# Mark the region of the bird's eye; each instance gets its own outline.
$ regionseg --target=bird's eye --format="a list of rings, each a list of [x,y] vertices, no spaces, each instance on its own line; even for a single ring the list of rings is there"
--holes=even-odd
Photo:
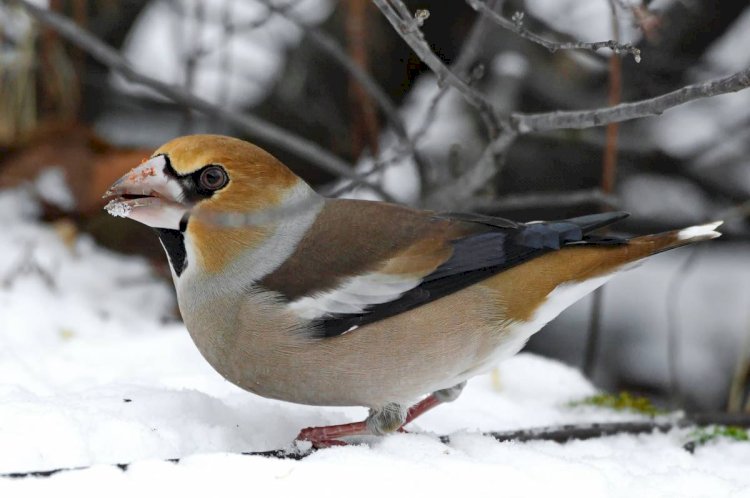
[[[223,188],[228,182],[228,177],[224,169],[219,166],[207,166],[201,173],[199,179],[200,186],[205,189],[214,191]]]

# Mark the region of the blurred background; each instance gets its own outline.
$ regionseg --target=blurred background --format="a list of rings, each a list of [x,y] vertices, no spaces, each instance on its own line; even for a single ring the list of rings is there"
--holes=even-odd
[[[25,292],[21,280],[34,278],[54,287],[63,265],[81,254],[57,258],[47,242],[23,228],[44,223],[70,249],[84,240],[120,253],[146,258],[159,278],[170,279],[158,241],[143,226],[105,215],[101,195],[107,186],[165,141],[186,133],[230,134],[261,145],[322,191],[363,198],[384,198],[431,209],[481,212],[524,221],[559,218],[618,208],[633,214],[616,229],[630,234],[660,231],[725,218],[722,239],[660,256],[609,283],[602,292],[579,303],[533,338],[527,349],[580,367],[602,388],[646,393],[663,405],[698,410],[749,410],[750,348],[750,90],[689,102],[660,115],[611,126],[521,134],[495,160],[490,174],[468,187],[463,180],[480,158],[489,140],[482,117],[455,89],[437,79],[370,0],[56,0],[32,2],[72,21],[87,38],[79,45],[70,44],[58,27],[38,21],[39,14],[14,1],[0,0],[0,221],[15,228],[0,234],[0,297]],[[503,113],[587,109],[650,98],[690,84],[734,73],[750,66],[750,9],[746,3],[702,0],[452,0],[405,1],[418,16],[426,41],[439,58]],[[476,12],[479,3],[516,26],[556,41],[603,41],[614,39],[640,48],[640,63],[632,53],[613,54],[613,50],[548,50]],[[289,145],[289,137],[306,139],[379,188],[354,187],[320,163],[327,161]],[[156,300],[165,320],[179,320],[173,301]],[[178,89],[187,98],[175,103],[158,84]],[[96,40],[115,50],[96,57]]]

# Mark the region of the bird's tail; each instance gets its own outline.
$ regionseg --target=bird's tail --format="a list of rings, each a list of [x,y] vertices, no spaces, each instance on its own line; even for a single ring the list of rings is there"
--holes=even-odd
[[[522,320],[536,320],[537,314],[544,323],[553,318],[568,306],[603,284],[618,272],[631,267],[651,255],[695,242],[712,239],[721,235],[715,229],[722,223],[716,222],[657,234],[636,237],[629,239],[612,238],[612,243],[599,239],[590,241],[585,238],[577,243],[566,244],[559,250],[549,251],[539,257],[502,272],[488,280],[486,285],[499,291],[505,311],[508,316],[517,317]],[[608,217],[564,220],[579,225],[583,231],[601,222],[607,225]],[[538,315],[541,303],[547,303],[543,315]]]
[[[656,234],[641,236],[630,239],[625,247],[629,247],[631,255],[635,259],[639,259],[696,242],[713,239],[721,236],[721,233],[716,230],[724,221],[716,221],[702,225],[698,225],[676,230]]]
[[[628,239],[618,239],[616,244],[601,244],[597,241],[590,243],[585,240],[581,243],[569,245],[558,251],[552,251],[541,257],[536,267],[550,266],[539,271],[548,276],[551,288],[562,283],[581,281],[607,275],[611,276],[619,271],[632,267],[651,255],[696,242],[712,239],[722,235],[715,230],[722,223],[720,221],[657,234],[641,236]]]

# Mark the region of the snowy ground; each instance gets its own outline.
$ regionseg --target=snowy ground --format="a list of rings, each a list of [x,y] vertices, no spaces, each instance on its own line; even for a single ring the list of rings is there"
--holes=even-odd
[[[0,241],[0,280],[0,473],[93,465],[89,470],[61,473],[45,479],[0,479],[0,497],[106,494],[110,496],[132,496],[136,493],[198,496],[226,492],[301,494],[305,496],[412,494],[492,496],[750,496],[750,444],[721,441],[688,453],[681,446],[690,436],[684,431],[644,436],[621,436],[560,444],[548,442],[500,443],[476,433],[483,430],[505,430],[576,422],[632,419],[637,416],[590,408],[571,408],[567,403],[593,393],[595,389],[573,368],[525,353],[502,364],[496,379],[486,375],[472,380],[460,400],[428,414],[412,427],[415,433],[361,441],[363,445],[322,450],[299,462],[234,455],[230,453],[287,447],[301,427],[357,420],[364,416],[364,409],[307,407],[266,400],[244,392],[224,381],[203,361],[181,324],[164,320],[173,304],[170,288],[156,281],[143,261],[105,252],[83,237],[67,245],[61,231],[34,222],[34,206],[22,193],[1,193],[0,220],[4,228]],[[136,462],[125,473],[107,463]],[[436,434],[451,434],[451,444],[440,443]],[[181,457],[179,465],[159,460]]]

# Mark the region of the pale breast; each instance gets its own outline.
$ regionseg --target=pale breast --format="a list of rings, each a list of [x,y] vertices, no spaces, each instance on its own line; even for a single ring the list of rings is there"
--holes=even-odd
[[[333,338],[313,339],[300,326],[299,319],[264,293],[257,293],[248,298],[239,318],[241,333],[219,332],[227,343],[217,347],[209,340],[196,340],[212,350],[204,356],[222,364],[214,366],[228,379],[246,389],[266,397],[313,405],[358,405],[376,407],[392,402],[409,403],[432,391],[452,386],[468,378],[475,369],[508,341],[517,342],[502,331],[506,322],[494,291],[478,285],[403,314],[374,323]]]

